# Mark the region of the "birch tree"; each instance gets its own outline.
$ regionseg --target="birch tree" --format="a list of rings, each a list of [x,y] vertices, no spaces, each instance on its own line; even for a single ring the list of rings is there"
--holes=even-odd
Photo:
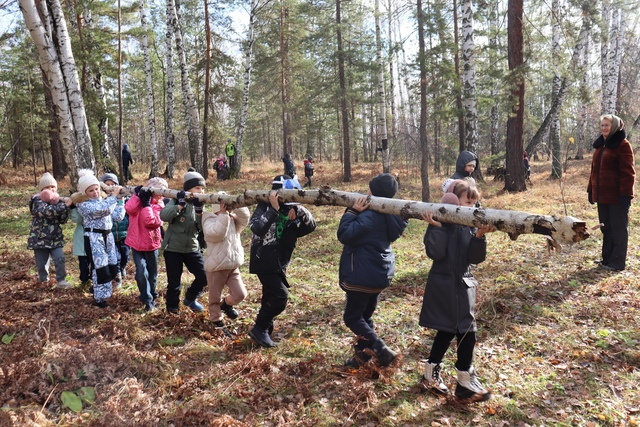
[[[140,19],[142,32],[141,41],[145,66],[147,114],[148,130],[149,134],[151,161],[151,165],[149,177],[153,177],[158,175],[158,166],[157,143],[155,124],[155,109],[153,92],[152,75],[151,63],[148,46],[148,28],[145,2],[142,0],[140,2]]]
[[[175,151],[174,118],[174,95],[175,83],[173,63],[173,46],[176,23],[175,6],[174,0],[166,0],[166,21],[167,21],[165,38],[166,50],[165,57],[167,81],[166,94],[166,121],[165,138],[167,158],[167,164],[166,173],[168,178],[173,178],[174,176],[176,158]]]
[[[603,46],[606,50],[602,53],[602,57],[606,56],[606,62],[602,68],[603,81],[602,92],[602,112],[605,114],[616,114],[617,109],[616,107],[619,71],[619,52],[623,46],[618,45],[621,19],[621,12],[618,7],[612,6],[610,21],[606,19],[609,17],[605,14],[604,10],[609,8],[603,5],[603,22],[608,25],[609,31],[607,41]]]
[[[472,0],[464,0],[462,4],[462,49],[463,71],[463,80],[464,86],[463,95],[463,102],[465,113],[465,141],[466,149],[476,153],[478,152],[478,119],[476,93],[476,76],[474,60],[474,53],[475,45],[474,40],[473,17],[473,9]]]
[[[20,0],[19,4],[27,27],[38,51],[38,58],[43,72],[46,76],[60,127],[60,137],[66,161],[70,167],[69,172],[73,182],[77,182],[77,168],[95,168],[95,160],[90,137],[74,58],[71,51],[69,35],[67,31],[64,16],[58,0],[53,0],[48,4],[42,1],[39,12],[34,0]]]
[[[349,113],[347,101],[345,74],[345,53],[343,49],[341,11],[341,0],[336,0],[336,20],[338,68],[340,91],[340,100],[342,125],[343,143],[343,182],[351,182],[352,178],[351,173],[351,149],[349,135]]]
[[[552,23],[552,57],[553,69],[552,92],[552,99],[557,99],[559,95],[561,83],[559,67],[560,67],[560,35],[561,31],[560,24],[559,0],[552,0],[552,11],[551,15]],[[552,159],[552,163],[551,178],[558,179],[562,177],[561,149],[560,136],[560,114],[558,109],[552,117],[550,131]]]
[[[427,135],[427,82],[426,57],[424,31],[424,14],[422,6],[422,0],[417,0],[417,10],[418,38],[419,46],[418,57],[420,77],[420,118],[419,131],[421,154],[421,169],[422,201],[426,202],[430,201],[430,192],[428,168],[429,164],[429,151]]]
[[[377,77],[378,91],[378,137],[381,142],[380,146],[382,153],[383,172],[388,173],[390,169],[389,160],[389,152],[387,126],[386,107],[385,81],[384,74],[384,65],[382,53],[382,45],[380,23],[379,0],[375,0],[374,13],[375,22],[376,40]]]

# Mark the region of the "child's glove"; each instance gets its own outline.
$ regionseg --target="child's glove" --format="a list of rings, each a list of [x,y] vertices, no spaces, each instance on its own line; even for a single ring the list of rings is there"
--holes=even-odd
[[[139,195],[140,191],[143,186],[141,185],[139,185],[135,187],[134,190],[135,195]]]
[[[178,201],[178,205],[184,208],[186,206],[186,202],[185,198],[186,194],[185,191],[182,190],[177,193],[176,197]]]
[[[196,214],[202,214],[203,210],[203,203],[198,198],[194,197],[192,200],[192,203],[194,207]]]
[[[142,207],[146,207],[150,206],[150,202],[152,195],[152,193],[148,190],[140,190],[138,196],[140,199]]]
[[[631,204],[631,201],[632,197],[628,195],[624,194],[621,194],[619,198],[619,203],[624,207],[629,208]]]

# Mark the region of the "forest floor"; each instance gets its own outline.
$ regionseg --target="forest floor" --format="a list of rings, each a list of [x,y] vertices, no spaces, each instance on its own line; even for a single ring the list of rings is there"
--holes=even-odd
[[[383,294],[374,318],[379,335],[402,356],[391,367],[381,368],[372,363],[355,371],[342,365],[351,354],[354,338],[342,321],[344,294],[337,285],[340,245],[335,235],[344,207],[309,207],[319,225],[315,232],[299,240],[290,269],[291,296],[287,309],[275,322],[276,349],[259,349],[247,336],[259,307],[261,288],[256,276],[248,274],[249,230],[243,232],[247,262],[241,270],[250,295],[238,307],[240,318],[227,322],[237,338],[229,340],[211,325],[207,311],[198,315],[183,307],[178,316],[161,309],[146,315],[137,299],[133,262],[122,290],[116,292],[107,310],[91,306],[92,296],[79,286],[77,261],[70,252],[74,223],[65,224],[68,280],[76,286],[66,291],[37,283],[32,252],[25,249],[30,220],[27,201],[36,190],[28,170],[0,169],[0,293],[4,307],[0,312],[0,426],[543,426],[637,426],[640,422],[640,239],[638,201],[631,207],[627,271],[614,273],[597,269],[602,233],[593,230],[590,239],[548,254],[543,236],[522,234],[515,242],[502,232],[488,234],[488,258],[474,270],[479,282],[477,307],[478,337],[475,366],[493,395],[488,402],[465,405],[420,392],[418,385],[434,332],[417,326],[424,286],[431,262],[426,256],[422,240],[426,223],[412,219],[405,235],[394,244],[397,261],[395,281]],[[532,184],[527,192],[512,194],[502,192],[503,184],[489,179],[481,185],[483,207],[580,218],[590,227],[597,225],[596,207],[587,203],[586,189],[590,160],[569,162],[562,180],[550,180],[549,164],[533,162]],[[275,164],[248,164],[241,180],[216,182],[214,175],[209,178],[207,192],[222,190],[234,195],[245,189],[267,189],[282,166]],[[317,162],[314,184],[366,193],[368,180],[381,168],[379,164],[354,164],[352,183],[339,183],[340,164]],[[401,184],[397,198],[420,200],[419,173],[399,168]],[[446,357],[444,377],[451,389],[455,386],[453,345]],[[430,176],[433,201],[440,201],[442,176]],[[159,291],[162,309],[166,284],[164,260],[160,257]],[[60,183],[60,194],[69,195],[69,181]],[[143,177],[143,165],[135,164],[134,176]],[[170,180],[171,188],[181,189],[182,179]],[[192,280],[185,272],[182,283]]]

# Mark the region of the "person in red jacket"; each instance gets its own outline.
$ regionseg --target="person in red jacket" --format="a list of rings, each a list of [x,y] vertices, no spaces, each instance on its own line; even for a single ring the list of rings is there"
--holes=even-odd
[[[588,194],[588,199],[591,204],[597,203],[598,216],[603,235],[602,252],[602,260],[598,262],[599,266],[609,271],[621,271],[625,269],[628,244],[628,217],[631,201],[634,196],[634,186],[635,176],[633,148],[627,139],[623,119],[611,114],[607,114],[600,117],[602,134],[597,138],[593,144],[595,151],[592,158],[592,166],[587,190]]]
[[[161,228],[163,222],[160,218],[160,212],[164,206],[161,195],[155,195],[147,189],[142,189],[142,186],[138,186],[133,196],[126,202],[125,207],[126,212],[129,216],[129,228],[125,242],[131,249],[132,255],[136,268],[135,278],[140,293],[139,299],[145,306],[145,311],[152,311],[156,309],[156,300],[158,296],[156,289],[156,285],[158,261],[158,250],[162,243]],[[154,177],[147,182],[146,187],[164,189],[168,188],[167,182],[162,178]]]

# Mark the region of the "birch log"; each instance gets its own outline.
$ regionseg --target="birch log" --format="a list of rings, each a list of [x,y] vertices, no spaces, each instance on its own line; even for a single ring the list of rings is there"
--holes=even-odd
[[[550,237],[560,243],[567,244],[583,241],[589,237],[585,222],[570,216],[560,217],[507,210],[462,207],[453,205],[368,196],[370,203],[369,209],[382,213],[399,215],[406,219],[413,218],[419,219],[426,210],[434,212],[434,217],[439,221],[477,227],[484,224],[494,225],[498,231],[506,232],[513,241],[521,234],[538,234]],[[357,198],[364,195],[359,193],[344,192],[325,187],[315,190],[278,190],[279,198],[282,202],[294,202],[312,205],[327,205],[351,207]],[[233,195],[217,193],[209,194],[187,194],[188,199],[197,198],[205,203],[216,204],[224,201],[231,209],[264,202],[269,203],[270,190],[246,190],[240,195]],[[166,197],[175,197],[178,190],[149,188],[155,194],[160,194]],[[124,192],[131,193],[135,187],[125,187]]]

